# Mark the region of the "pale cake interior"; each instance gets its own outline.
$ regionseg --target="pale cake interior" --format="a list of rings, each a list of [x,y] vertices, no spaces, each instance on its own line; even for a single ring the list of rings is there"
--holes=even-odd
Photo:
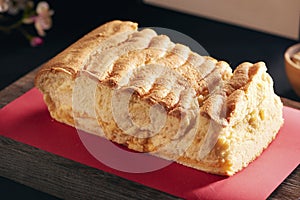
[[[211,173],[226,175],[232,175],[246,166],[262,152],[274,138],[283,122],[282,115],[282,104],[278,96],[274,94],[272,78],[266,73],[266,65],[261,62],[255,64],[243,63],[232,73],[228,64],[223,61],[218,61],[210,57],[203,57],[193,52],[186,46],[179,44],[175,44],[166,36],[156,34],[151,28],[138,31],[130,24],[129,29],[121,28],[115,29],[115,33],[110,32],[98,43],[80,63],[81,67],[51,67],[55,61],[51,61],[39,73],[36,80],[36,85],[44,94],[44,98],[52,117],[57,120],[93,134],[96,134],[140,152],[149,152],[154,155]],[[110,30],[110,25],[105,24],[106,28]]]

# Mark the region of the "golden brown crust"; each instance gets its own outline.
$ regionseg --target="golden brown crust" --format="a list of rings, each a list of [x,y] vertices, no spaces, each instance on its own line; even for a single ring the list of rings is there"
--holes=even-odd
[[[173,159],[182,164],[212,173],[227,175],[231,175],[246,166],[262,152],[275,136],[282,123],[282,105],[278,97],[274,94],[272,80],[266,72],[266,67],[264,63],[244,63],[237,67],[233,74],[231,69],[225,61],[218,61],[210,57],[203,57],[193,52],[186,46],[172,43],[168,37],[163,35],[157,35],[152,29],[145,29],[137,32],[137,24],[130,22],[112,21],[94,30],[46,63],[38,73],[34,84],[44,93],[44,98],[52,117],[59,121],[99,135],[138,151],[150,151],[154,154],[167,159]],[[158,110],[149,118],[150,107],[157,104],[165,109]],[[163,110],[167,113],[164,126],[160,129],[157,124],[151,124],[153,119],[156,123],[164,120]],[[133,95],[128,101],[128,105],[124,104],[122,95],[130,94],[133,90]],[[99,133],[99,124],[104,132]],[[113,95],[117,103],[113,105]],[[115,117],[116,113],[119,118],[119,123]],[[133,122],[128,120],[133,115]],[[245,151],[245,156],[239,153]],[[119,111],[125,110],[124,114]],[[212,125],[217,125],[211,129]],[[246,150],[244,146],[248,145]]]
[[[90,76],[94,79],[112,88],[121,87],[131,88],[136,90],[137,94],[152,104],[158,103],[164,106],[167,111],[178,117],[179,117],[183,106],[184,90],[191,90],[195,92],[194,97],[200,95],[204,97],[210,93],[219,82],[230,78],[231,74],[231,69],[227,63],[223,61],[218,61],[211,57],[203,57],[193,52],[187,46],[172,43],[168,37],[164,35],[157,36],[155,32],[150,29],[146,29],[136,32],[137,24],[131,22],[113,21],[103,25],[89,33],[43,65],[42,69],[37,74],[35,84],[39,87],[38,81],[41,74],[52,71],[52,73],[63,72],[75,78],[78,74],[82,72]],[[133,30],[133,33],[129,32],[125,41],[119,40],[113,36]],[[102,43],[108,40],[108,38],[112,38],[116,43],[112,46],[105,47]],[[152,64],[157,67],[164,70],[156,70],[150,69]],[[153,77],[149,80],[149,74]],[[108,58],[103,60],[103,56]],[[137,84],[136,78],[140,82]]]
[[[54,71],[61,71],[67,73],[72,76],[75,76],[78,70],[82,68],[84,64],[89,57],[91,53],[97,49],[98,45],[109,37],[118,33],[123,32],[134,30],[137,30],[137,24],[129,21],[122,21],[116,20],[107,23],[95,29],[77,41],[53,58],[43,65],[41,70],[38,73],[35,80],[35,84],[36,86],[40,85],[37,82],[39,78],[40,74],[51,70]]]
[[[243,109],[247,106],[246,104],[248,100],[246,96],[245,91],[248,85],[252,82],[254,77],[259,76],[267,70],[265,63],[259,62],[254,64],[245,62],[238,66],[235,70],[231,79],[225,83],[210,95],[210,97],[206,100],[201,108],[201,115],[209,117],[223,126],[228,126],[231,120],[235,120],[233,116],[243,117]]]

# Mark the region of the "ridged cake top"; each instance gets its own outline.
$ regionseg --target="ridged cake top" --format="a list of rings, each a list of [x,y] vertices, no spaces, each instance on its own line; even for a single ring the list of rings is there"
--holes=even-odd
[[[210,118],[223,125],[229,124],[230,118],[237,109],[240,103],[246,101],[242,94],[248,82],[251,81],[254,75],[266,71],[265,63],[258,63],[254,65],[250,63],[243,63],[232,75],[232,70],[226,62],[222,61],[218,61],[210,57],[201,56],[196,53],[191,51],[187,46],[173,43],[167,35],[158,35],[154,30],[148,29],[137,30],[137,24],[132,22],[113,21],[101,26],[85,36],[45,64],[37,76],[36,82],[41,73],[51,71],[55,72],[60,71],[70,74],[74,78],[82,73],[87,74],[97,81],[112,88],[122,90],[134,90],[135,94],[151,103],[157,103],[163,105],[168,112],[189,110],[196,100],[202,115]],[[216,114],[216,108],[221,109],[226,110],[226,115]]]
[[[114,88],[122,90],[133,89],[137,95],[153,103],[158,103],[165,106],[168,111],[189,109],[191,102],[199,97],[203,100],[214,88],[218,86],[220,81],[227,79],[231,76],[231,69],[227,63],[223,61],[218,61],[209,57],[203,57],[192,51],[185,45],[173,43],[167,35],[159,35],[153,30],[148,28],[138,31],[126,31],[115,34],[100,43],[95,51],[90,55],[83,68],[82,71],[90,75],[102,83]]]

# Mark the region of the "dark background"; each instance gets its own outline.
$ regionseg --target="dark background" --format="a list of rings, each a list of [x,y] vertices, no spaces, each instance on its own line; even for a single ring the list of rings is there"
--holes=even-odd
[[[284,65],[283,54],[286,49],[299,41],[284,38],[214,21],[194,16],[143,4],[141,0],[100,1],[84,0],[86,1],[63,0],[49,0],[47,1],[55,12],[53,19],[53,27],[47,33],[44,44],[42,46],[34,48],[29,45],[28,41],[17,32],[7,35],[0,33],[0,89],[4,88],[20,77],[42,64],[61,51],[94,28],[108,21],[116,19],[133,21],[138,22],[140,27],[162,27],[176,30],[185,34],[191,37],[202,45],[207,51],[213,57],[227,61],[234,68],[242,62],[247,61],[253,62],[262,61],[266,62],[269,72],[274,80],[275,91],[281,96],[300,101],[293,92],[288,82],[284,69]],[[53,197],[15,183],[4,178],[0,178],[0,192],[2,196],[10,195],[10,199],[16,198],[47,199],[52,199]]]

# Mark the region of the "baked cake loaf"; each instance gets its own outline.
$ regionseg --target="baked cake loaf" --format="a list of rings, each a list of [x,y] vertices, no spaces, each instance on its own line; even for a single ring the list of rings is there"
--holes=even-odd
[[[173,43],[166,35],[159,35],[153,30],[149,29],[137,30],[137,23],[122,21],[113,21],[103,25],[89,33],[45,64],[37,74],[35,84],[43,94],[51,116],[58,121],[106,138],[136,151],[145,152],[201,170],[211,173],[230,176],[247,166],[252,161],[259,156],[274,138],[283,123],[282,112],[282,104],[279,97],[274,93],[272,80],[264,63],[260,62],[254,64],[246,62],[238,66],[233,72],[229,65],[223,61],[218,61],[210,57],[201,56],[193,52],[186,46]]]

